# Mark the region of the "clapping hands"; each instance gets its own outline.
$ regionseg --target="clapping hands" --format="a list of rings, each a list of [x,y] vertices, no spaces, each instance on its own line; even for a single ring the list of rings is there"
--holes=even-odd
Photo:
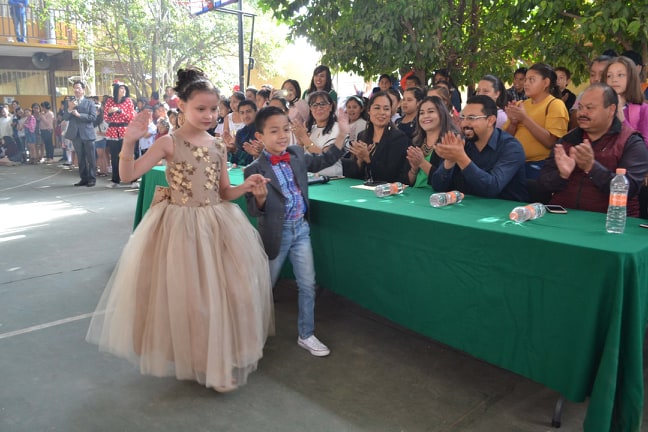
[[[414,146],[409,146],[407,149],[407,153],[406,157],[410,165],[412,170],[418,170],[425,157],[420,147]]]
[[[337,119],[339,130],[341,134],[348,135],[350,132],[350,125],[348,115],[346,111],[342,108],[339,108],[338,111],[337,115]]]
[[[249,154],[256,158],[260,155],[264,147],[263,143],[257,140],[251,140],[248,142],[244,142],[243,145],[243,149]]]
[[[590,171],[594,165],[594,153],[590,141],[586,139],[580,144],[571,147],[568,155],[562,144],[557,144],[554,148],[554,159],[560,175],[563,179],[568,179],[571,174],[577,166],[586,173]]]
[[[371,163],[370,150],[369,145],[362,141],[358,140],[356,141],[352,141],[352,145],[349,148],[350,153],[355,156],[357,160],[363,162],[367,163]]]
[[[526,114],[525,108],[523,103],[513,102],[509,102],[505,110],[508,118],[511,122],[516,124],[522,122]]]

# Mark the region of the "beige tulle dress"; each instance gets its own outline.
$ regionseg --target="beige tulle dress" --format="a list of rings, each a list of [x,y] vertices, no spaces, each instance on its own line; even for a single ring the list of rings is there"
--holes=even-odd
[[[100,349],[128,359],[139,366],[141,373],[159,376],[173,376],[183,380],[193,380],[219,391],[228,391],[246,383],[248,374],[255,370],[268,335],[274,331],[273,305],[268,262],[259,236],[239,207],[220,198],[219,181],[225,150],[219,141],[208,147],[199,147],[175,139],[174,161],[167,166],[166,177],[170,186],[165,197],[151,207],[129,240],[100,300],[89,327],[87,341],[98,344]]]

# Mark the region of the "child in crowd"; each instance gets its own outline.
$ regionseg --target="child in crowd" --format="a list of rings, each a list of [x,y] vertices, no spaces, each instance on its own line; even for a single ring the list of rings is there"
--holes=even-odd
[[[148,150],[156,139],[158,128],[151,118],[148,125],[146,133],[139,139],[138,143],[139,153],[138,157],[143,156]]]
[[[74,149],[73,142],[65,137],[65,134],[69,125],[69,120],[62,120],[60,124],[62,133],[62,137],[63,141],[62,148],[64,152],[65,161],[63,163],[64,166],[75,166],[76,164],[75,157],[75,153]]]
[[[151,117],[150,111],[145,110],[138,114],[126,130],[120,157],[120,173],[128,182],[143,175],[162,159],[167,161],[167,180],[170,186],[146,214],[129,240],[100,301],[87,333],[87,340],[99,344],[100,349],[128,359],[139,365],[140,373],[194,380],[218,391],[230,391],[246,383],[247,376],[257,368],[268,333],[273,331],[273,308],[268,263],[259,236],[238,206],[229,202],[247,192],[264,195],[267,181],[260,175],[249,176],[240,186],[231,186],[226,168],[225,146],[205,132],[218,113],[219,92],[200,69],[180,69],[175,89],[185,120],[183,127],[157,140],[142,157],[135,161],[133,155],[135,142],[147,133]]]
[[[257,106],[253,101],[245,100],[240,103],[238,107],[239,114],[245,126],[238,131],[236,135],[234,145],[231,153],[230,161],[237,166],[245,166],[252,162],[253,158],[253,155],[247,152],[244,147],[245,143],[250,143],[255,137],[255,118],[257,110]]]
[[[168,120],[166,119],[159,119],[156,128],[156,139],[162,137],[166,135],[170,132],[171,128],[171,126]]]
[[[40,152],[36,143],[36,119],[30,108],[25,108],[23,111],[22,125],[19,121],[19,127],[21,127],[23,131],[24,141],[26,147],[29,151],[30,156],[29,161],[30,164],[38,164],[42,157],[42,152]]]
[[[334,145],[326,152],[317,155],[305,152],[300,146],[290,145],[291,129],[287,114],[282,109],[271,106],[261,109],[257,114],[255,122],[257,139],[263,143],[265,148],[257,159],[245,168],[243,176],[247,179],[260,175],[270,180],[270,188],[255,188],[246,193],[248,213],[252,216],[259,218],[258,228],[269,260],[272,285],[276,283],[285,260],[289,258],[292,264],[298,287],[298,345],[307,350],[314,356],[327,356],[331,351],[314,335],[315,279],[315,271],[310,238],[307,172],[317,172],[335,163],[343,155],[343,149],[349,133],[349,125],[346,113],[340,109],[338,118],[339,132]]]
[[[10,166],[19,165],[22,159],[18,146],[14,140],[11,136],[6,135],[5,137],[0,136],[0,165],[5,166]]]
[[[25,129],[24,125],[27,119],[24,113],[23,109],[18,108],[14,112],[14,118],[17,140],[20,147],[24,155],[25,163],[29,162],[29,149],[26,145],[26,140]]]

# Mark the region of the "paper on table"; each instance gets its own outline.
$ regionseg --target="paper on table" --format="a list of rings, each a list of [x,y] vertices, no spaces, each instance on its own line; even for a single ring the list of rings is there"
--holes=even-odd
[[[352,188],[355,188],[369,190],[375,190],[376,186],[369,186],[362,184],[358,185],[354,185],[350,187]]]

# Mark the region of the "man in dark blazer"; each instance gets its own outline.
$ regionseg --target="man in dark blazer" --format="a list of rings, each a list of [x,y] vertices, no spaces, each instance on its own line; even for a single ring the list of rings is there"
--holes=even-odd
[[[97,113],[97,109],[93,100],[85,97],[85,84],[80,81],[76,81],[73,85],[75,99],[67,101],[67,110],[64,111],[63,118],[69,121],[69,123],[65,137],[73,142],[74,148],[77,155],[79,167],[80,181],[73,186],[82,186],[93,187],[96,183],[96,160],[94,142],[96,138],[94,128],[94,123]]]

